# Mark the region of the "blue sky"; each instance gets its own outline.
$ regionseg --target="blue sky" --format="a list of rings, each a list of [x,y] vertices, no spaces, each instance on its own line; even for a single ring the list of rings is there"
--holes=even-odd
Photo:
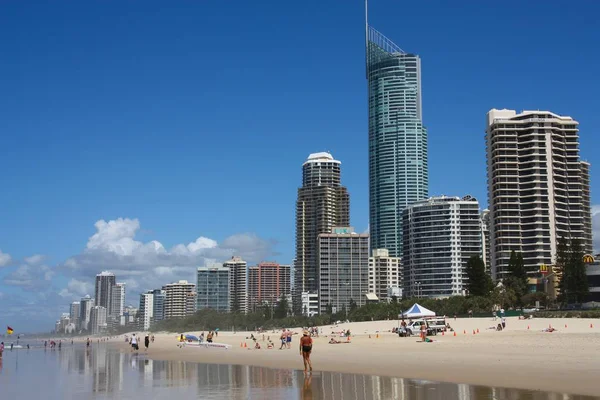
[[[24,330],[47,329],[71,300],[90,290],[94,274],[106,268],[120,271],[133,292],[170,279],[193,276],[193,265],[239,253],[254,261],[267,259],[290,263],[293,258],[295,195],[301,180],[301,164],[310,152],[329,151],[342,162],[342,178],[351,195],[351,223],[361,232],[368,226],[366,81],[364,67],[364,5],[359,1],[232,1],[173,2],[2,2],[0,19],[0,257],[0,324],[13,324]],[[598,108],[600,57],[597,51],[600,35],[593,17],[600,12],[599,2],[472,2],[371,0],[370,23],[405,50],[422,56],[424,122],[429,132],[430,194],[474,195],[486,206],[484,118],[489,108],[544,109],[571,116],[580,121],[582,157],[592,163],[593,204],[600,204],[598,180],[600,115]],[[138,303],[132,295],[127,303]]]

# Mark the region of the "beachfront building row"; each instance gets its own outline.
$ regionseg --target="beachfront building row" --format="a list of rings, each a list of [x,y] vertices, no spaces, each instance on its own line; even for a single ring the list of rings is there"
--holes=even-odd
[[[262,262],[255,266],[250,266],[238,256],[221,264],[217,264],[210,267],[201,267],[197,269],[197,309],[212,309],[218,311],[226,311],[246,313],[250,311],[255,311],[257,307],[265,303],[273,304],[283,297],[289,297],[291,293],[291,269],[289,265],[283,265],[273,262]]]

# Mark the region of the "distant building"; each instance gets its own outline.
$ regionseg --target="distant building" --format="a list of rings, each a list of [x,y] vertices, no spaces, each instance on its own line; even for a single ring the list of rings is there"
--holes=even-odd
[[[592,216],[591,211],[590,177],[590,163],[583,161],[580,164],[582,199],[583,223],[584,232],[582,245],[585,253],[590,255],[594,251],[593,244]]]
[[[317,293],[304,292],[301,293],[302,315],[310,317],[314,316],[319,314],[319,297]]]
[[[121,322],[124,311],[125,303],[125,283],[116,283],[111,290],[111,308],[110,317],[113,322],[117,325],[121,325]]]
[[[492,109],[487,114],[486,140],[488,199],[490,210],[491,253],[492,275],[496,281],[507,276],[510,255],[514,251],[522,254],[527,271],[538,271],[541,265],[553,265],[555,260],[559,238],[579,239],[586,250],[591,251],[591,220],[589,200],[589,164],[580,160],[578,122],[571,117],[558,115],[548,111],[535,110],[518,113],[514,110],[502,110]]]
[[[334,227],[330,233],[320,234],[318,238],[320,287],[319,294],[319,308],[321,313],[325,313],[328,307],[332,307],[333,312],[339,312],[345,307],[346,311],[350,311],[352,301],[359,307],[366,303],[366,295],[369,291],[369,234],[358,234],[350,227]]]
[[[91,311],[90,320],[90,326],[91,334],[95,335],[98,334],[105,333],[107,329],[107,308],[100,306],[94,306]]]
[[[273,262],[263,262],[255,266],[249,267],[249,301],[251,310],[255,310],[257,306],[265,302],[272,304],[276,303],[281,297],[291,297],[291,267],[288,265],[283,265]]]
[[[76,330],[80,329],[81,307],[81,302],[77,301],[71,303],[70,308],[70,314],[69,312],[70,321],[74,326]]]
[[[87,295],[81,299],[80,304],[80,325],[79,329],[87,331],[91,331],[90,322],[91,315],[91,311],[95,304],[95,301],[88,295]]]
[[[371,258],[369,256],[369,293],[375,294],[380,301],[390,301],[393,296],[400,300],[401,298],[401,293],[400,289],[403,285],[402,269],[399,257],[390,257],[388,249],[373,249]]]
[[[588,280],[589,294],[587,300],[588,301],[600,302],[600,261],[597,257],[595,262],[587,265],[586,271]]]
[[[140,300],[138,316],[139,320],[139,324],[140,329],[145,330],[149,330],[151,325],[153,321],[154,311],[154,296],[153,291],[148,291],[148,292],[140,294]]]
[[[138,328],[137,319],[138,319],[139,309],[132,306],[127,306],[124,310],[124,316],[125,326],[129,326],[133,327]]]
[[[165,285],[161,289],[165,291],[165,306],[164,317],[165,319],[185,317],[185,316],[193,314],[195,311],[195,297],[196,285],[185,280],[181,280],[177,282]],[[194,300],[194,304],[190,308],[190,297]]]
[[[232,257],[231,259],[223,263],[223,267],[228,268],[229,272],[229,306],[230,310],[245,313],[247,313],[249,309],[248,296],[248,266],[246,262],[239,257]]]
[[[334,159],[331,154],[324,152],[310,154],[302,167],[302,186],[298,190],[296,205],[296,257],[294,265],[294,281],[295,293],[299,295],[304,292],[318,293],[319,284],[318,234],[329,233],[334,226],[347,226],[350,222],[350,203],[348,191],[341,183],[341,162]]]
[[[481,257],[484,262],[487,273],[491,276],[491,246],[490,217],[490,213],[487,209],[482,211],[481,216],[481,225],[482,247],[482,252]]]
[[[103,307],[110,312],[111,311],[112,291],[113,286],[115,286],[116,282],[116,278],[114,274],[108,271],[104,271],[96,276],[95,285],[95,305]]]
[[[152,291],[153,297],[153,321],[156,322],[165,319],[165,306],[166,292],[161,289],[156,289]]]
[[[468,195],[463,198],[440,196],[415,203],[407,207],[403,214],[404,240],[402,261],[404,269],[404,293],[406,297],[422,297],[443,298],[465,294],[467,280],[465,269],[467,261],[473,256],[482,256],[481,222],[479,204],[476,199]]]
[[[201,267],[197,268],[197,281],[196,292],[197,310],[210,309],[221,312],[225,312],[229,311],[229,268],[219,265],[215,265],[210,267]]]

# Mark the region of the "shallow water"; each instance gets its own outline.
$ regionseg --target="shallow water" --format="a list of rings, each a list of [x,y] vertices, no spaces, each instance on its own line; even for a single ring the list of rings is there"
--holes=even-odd
[[[166,361],[155,361],[144,358],[143,354],[136,355],[120,353],[102,344],[95,344],[89,352],[83,346],[68,344],[60,350],[47,350],[36,348],[10,351],[6,350],[0,368],[0,399],[43,399],[47,400],[78,399],[246,399],[258,399],[315,400],[320,399],[335,400],[339,399],[384,400],[389,399],[434,400],[526,399],[537,400],[582,400],[590,397],[483,387],[395,378],[323,372],[316,372],[311,376],[305,377],[301,371],[232,365],[216,365]]]

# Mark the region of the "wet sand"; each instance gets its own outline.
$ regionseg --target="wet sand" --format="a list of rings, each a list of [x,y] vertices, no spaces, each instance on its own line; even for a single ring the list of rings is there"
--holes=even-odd
[[[487,328],[498,324],[490,318],[473,318],[469,319],[448,320],[458,336],[451,334],[432,336],[434,343],[420,343],[418,337],[401,338],[390,332],[399,321],[381,321],[341,324],[337,326],[324,326],[320,337],[314,339],[312,359],[315,371],[328,371],[407,378],[500,387],[550,391],[573,394],[600,396],[600,319],[544,319],[522,320],[507,317],[507,329],[498,333]],[[261,350],[253,350],[254,342],[246,338],[250,336],[250,332],[220,332],[214,341],[232,345],[232,349],[178,348],[177,334],[155,334],[156,339],[147,352],[147,357],[156,360],[175,360],[205,363],[251,365],[274,368],[304,369],[299,352],[299,335],[294,335],[291,350],[279,350],[279,332],[269,331],[264,337],[270,336],[275,345],[275,349],[267,349],[262,334],[254,333],[261,345]],[[349,328],[353,334],[349,344],[328,344],[332,331],[341,331]],[[125,351],[130,351],[121,337],[113,342]],[[552,333],[541,332],[550,325],[558,330]],[[291,329],[301,335],[301,328]],[[201,332],[194,331],[189,333],[197,335]],[[473,334],[478,328],[480,333]]]

